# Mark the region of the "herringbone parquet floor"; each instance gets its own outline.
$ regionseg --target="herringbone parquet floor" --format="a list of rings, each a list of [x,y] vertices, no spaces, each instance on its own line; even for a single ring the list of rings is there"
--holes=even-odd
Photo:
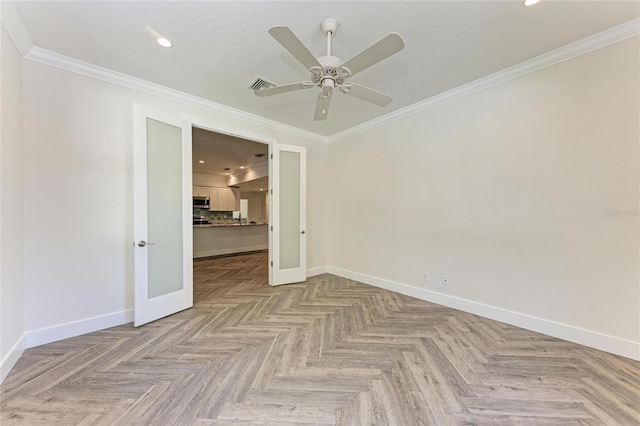
[[[135,329],[129,324],[27,350],[1,388],[1,425],[118,425],[311,424],[384,425],[522,424],[545,425],[631,425],[640,423],[640,363],[620,357],[330,275],[316,276],[305,283],[271,288],[266,284],[267,254],[260,253],[195,262],[195,308]]]

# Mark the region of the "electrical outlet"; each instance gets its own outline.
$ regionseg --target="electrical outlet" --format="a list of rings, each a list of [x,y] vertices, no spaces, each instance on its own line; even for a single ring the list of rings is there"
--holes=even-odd
[[[422,272],[422,281],[425,282],[429,282],[429,273],[427,272]]]
[[[449,279],[448,275],[443,275],[442,278],[442,285],[444,286],[448,286],[449,284]]]

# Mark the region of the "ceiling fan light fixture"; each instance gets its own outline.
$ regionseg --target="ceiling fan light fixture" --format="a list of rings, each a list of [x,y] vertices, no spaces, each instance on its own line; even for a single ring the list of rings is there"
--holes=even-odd
[[[332,96],[332,93],[335,86],[335,82],[333,79],[329,78],[325,78],[322,82],[322,93],[320,94],[320,98],[328,98]]]

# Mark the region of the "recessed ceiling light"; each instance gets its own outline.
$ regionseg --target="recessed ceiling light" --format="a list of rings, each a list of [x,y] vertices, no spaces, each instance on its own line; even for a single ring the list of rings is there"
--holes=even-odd
[[[261,188],[258,190],[263,191],[263,189]]]
[[[227,176],[231,175],[229,174],[231,173],[226,173]]]
[[[204,160],[200,160],[198,161],[200,164],[204,164],[206,162]]]
[[[524,3],[525,6],[531,6],[539,2],[541,0],[525,0]]]
[[[157,43],[163,47],[168,48],[172,47],[172,42],[165,38],[157,38]]]
[[[240,166],[241,170],[242,169],[246,168],[244,166]]]

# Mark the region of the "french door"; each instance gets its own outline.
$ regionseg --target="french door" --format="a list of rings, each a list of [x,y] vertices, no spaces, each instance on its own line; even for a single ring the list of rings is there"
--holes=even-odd
[[[269,256],[270,266],[269,285],[278,285],[306,281],[306,151],[304,147],[280,144],[270,144],[270,163],[269,177],[271,182],[270,207]]]
[[[134,242],[134,326],[139,326],[193,306],[192,177],[191,126],[210,128],[194,119],[189,120],[167,114],[134,104],[133,128],[134,132]],[[273,143],[269,144],[270,211],[269,242],[269,285],[277,285],[306,281],[306,151],[304,147]],[[234,132],[234,136],[243,137]]]
[[[191,128],[190,124],[176,116],[169,115],[134,104],[133,128],[134,132],[133,144],[134,148],[133,164],[134,176],[134,266],[135,272],[134,287],[134,326],[139,326],[193,306],[192,225],[192,211]]]

